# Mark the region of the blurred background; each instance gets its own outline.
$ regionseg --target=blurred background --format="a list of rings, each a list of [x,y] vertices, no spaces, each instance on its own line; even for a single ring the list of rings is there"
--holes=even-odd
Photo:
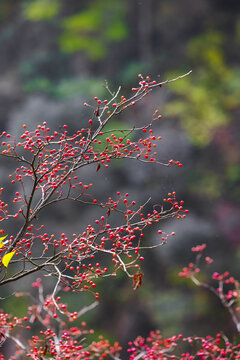
[[[156,133],[164,138],[158,150],[160,159],[166,161],[173,158],[184,164],[182,168],[175,167],[167,168],[143,165],[136,162],[116,162],[107,170],[86,169],[82,175],[83,179],[89,179],[94,185],[93,193],[96,198],[104,200],[106,195],[115,196],[117,190],[123,192],[128,191],[131,198],[143,203],[151,196],[152,204],[157,203],[170,191],[176,191],[178,200],[183,199],[190,212],[185,221],[170,220],[160,225],[163,231],[177,233],[165,247],[146,252],[143,266],[144,278],[142,287],[133,292],[132,283],[122,274],[119,279],[103,280],[98,284],[102,292],[99,306],[84,316],[89,325],[112,340],[119,340],[123,345],[138,335],[147,335],[149,330],[159,328],[166,337],[180,332],[186,335],[211,335],[221,330],[231,337],[235,330],[230,318],[217,299],[205,290],[196,288],[189,281],[179,279],[178,274],[182,267],[192,260],[191,247],[203,242],[208,244],[208,255],[216,260],[201,276],[203,281],[208,272],[228,270],[238,277],[240,254],[240,162],[239,140],[240,134],[240,2],[232,0],[130,0],[0,0],[0,129],[19,135],[23,123],[31,127],[46,120],[52,129],[66,122],[73,131],[86,125],[89,118],[82,104],[96,95],[101,98],[108,97],[103,85],[106,79],[112,91],[121,85],[126,96],[137,83],[138,72],[160,81],[193,70],[191,76],[156,91],[131,110],[114,120],[114,128],[147,123],[158,108],[163,116],[156,128]],[[100,216],[98,210],[79,207],[74,204],[69,203],[57,207],[54,213],[43,215],[42,221],[56,232],[72,233]],[[26,306],[23,300],[11,298],[4,303],[5,311],[23,313]],[[81,307],[95,299],[88,295],[71,296],[66,294],[66,300],[74,307]],[[2,162],[0,176],[1,186],[8,182],[9,164]],[[156,243],[156,228],[147,234],[145,241],[150,244]],[[10,290],[28,289],[25,281],[15,285]]]

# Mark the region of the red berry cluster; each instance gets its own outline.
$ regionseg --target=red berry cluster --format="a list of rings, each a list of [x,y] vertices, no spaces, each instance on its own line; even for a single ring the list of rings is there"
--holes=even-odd
[[[188,267],[184,267],[183,269],[179,274],[180,277],[190,278],[197,286],[201,286],[207,289],[213,293],[218,297],[222,304],[229,312],[238,332],[240,332],[240,317],[239,313],[240,309],[239,305],[240,293],[240,285],[239,281],[232,276],[230,276],[228,270],[221,274],[215,271],[212,275],[212,280],[217,283],[217,285],[205,282],[201,282],[196,276],[200,271],[200,261],[203,256],[203,252],[206,248],[206,244],[201,244],[203,245],[198,245],[192,248],[192,252],[197,253],[196,259],[194,263],[189,263]],[[208,256],[204,258],[206,264],[208,265],[213,263],[213,259]]]
[[[134,341],[129,343],[128,353],[130,354],[129,360],[134,360],[140,358],[146,360],[155,360],[159,359],[166,360],[208,360],[212,359],[216,360],[235,359],[240,359],[240,345],[234,345],[227,340],[225,336],[217,334],[215,338],[210,336],[202,337],[193,336],[193,337],[184,338],[182,334],[164,339],[159,331],[151,332],[148,338],[139,337]],[[189,351],[182,352],[183,347],[189,347]]]

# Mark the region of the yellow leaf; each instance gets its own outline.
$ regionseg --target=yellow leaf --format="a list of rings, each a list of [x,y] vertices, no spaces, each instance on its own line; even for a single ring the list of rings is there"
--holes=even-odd
[[[5,235],[7,236],[0,237],[0,250],[4,245],[3,240],[9,235]]]
[[[12,251],[12,252],[5,254],[2,259],[2,264],[7,268],[9,264],[9,263],[11,260],[16,251]]]

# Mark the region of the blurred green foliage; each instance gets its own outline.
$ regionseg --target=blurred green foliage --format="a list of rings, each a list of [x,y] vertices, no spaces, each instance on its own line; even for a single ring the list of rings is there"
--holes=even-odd
[[[239,17],[236,23],[236,37],[239,44],[240,42],[240,17]]]
[[[236,182],[240,182],[240,164],[229,164],[229,167],[226,169],[228,178],[229,180],[235,183]]]
[[[227,168],[226,166],[226,171],[227,181],[224,187],[225,191],[225,192],[234,202],[239,200],[240,196],[240,185],[239,187],[240,181],[240,165],[236,163],[231,163],[233,164],[228,164]]]
[[[224,35],[219,32],[211,32],[211,31],[204,34],[196,37],[190,40],[187,46],[187,54],[194,64],[196,64],[201,68],[208,69],[210,77],[216,76],[215,80],[217,80],[217,77],[226,72],[227,68],[225,64],[224,53],[222,47],[224,40]]]
[[[177,333],[181,332],[181,325],[180,325],[183,320],[186,313],[189,309],[193,310],[192,303],[192,298],[186,294],[182,294],[175,290],[169,289],[151,299],[151,306],[154,319],[160,326],[163,332],[164,336],[169,336],[173,333]]]
[[[66,17],[62,22],[62,27],[63,31],[60,37],[60,47],[63,52],[68,53],[73,53],[77,51],[83,51],[93,60],[97,60],[103,58],[107,53],[109,42],[119,42],[126,38],[128,33],[126,24],[124,20],[124,17],[126,9],[126,5],[124,1],[115,1],[114,6],[111,0],[99,0],[101,1],[90,3],[86,9],[76,14]]]
[[[75,96],[80,96],[78,95],[92,97],[98,94],[99,97],[103,96],[105,92],[104,86],[104,79],[100,78],[93,78],[87,77],[89,78],[85,78],[73,79],[72,78],[66,79],[62,79],[56,88],[56,96],[59,98],[67,98]]]
[[[201,195],[210,199],[216,199],[220,197],[222,189],[222,183],[219,178],[219,175],[213,171],[208,170],[210,171],[201,171],[203,172],[195,171],[195,172],[190,184],[191,191],[196,194]]]
[[[187,51],[188,57],[193,67],[193,71],[192,75],[181,80],[171,84],[171,89],[178,97],[167,105],[166,113],[171,116],[179,116],[182,126],[192,142],[198,146],[206,146],[211,142],[216,128],[226,125],[231,121],[231,115],[228,113],[238,104],[240,95],[240,84],[237,80],[240,72],[240,68],[232,69],[228,67],[225,60],[223,51],[224,37],[220,32],[211,32],[191,39],[187,47]],[[169,77],[174,76],[177,74],[170,74]]]
[[[21,297],[12,296],[10,302],[8,298],[7,297],[4,301],[3,299],[1,306],[5,309],[5,311],[11,314],[14,313],[14,315],[18,317],[22,317],[26,315],[29,304],[28,297],[26,296],[19,296]]]
[[[25,3],[24,2],[23,10],[23,14],[26,19],[32,21],[48,21],[55,17],[59,12],[60,8],[60,4],[59,0],[50,0],[52,1],[44,0],[32,0]]]
[[[51,83],[49,79],[41,77],[42,78],[35,78],[26,83],[23,87],[23,90],[26,92],[34,93],[35,92],[44,92],[50,94],[51,92]]]
[[[71,78],[63,79],[57,83],[51,82],[48,78],[44,77],[36,77],[31,80],[29,80],[23,85],[23,90],[28,93],[32,93],[39,92],[47,94],[52,97],[58,99],[65,99],[82,96],[94,97],[97,93],[100,96],[104,94],[105,90],[103,86],[104,80],[100,78],[77,78],[75,79]]]
[[[149,66],[150,65],[143,62],[138,62],[140,61],[136,62],[128,62],[126,67],[120,73],[119,78],[119,82],[120,82],[126,86],[132,86],[133,83],[136,83],[137,75],[137,74],[142,73],[146,73],[146,70]]]
[[[51,53],[47,51],[43,51],[39,50],[34,53],[29,57],[28,58],[21,61],[18,65],[18,71],[20,75],[25,77],[26,78],[32,78],[37,75],[38,76],[42,73],[44,73],[44,71],[47,67],[49,63],[56,63],[56,57]]]

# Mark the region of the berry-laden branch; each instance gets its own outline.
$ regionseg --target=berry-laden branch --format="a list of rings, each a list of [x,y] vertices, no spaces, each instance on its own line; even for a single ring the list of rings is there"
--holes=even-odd
[[[58,288],[55,293],[56,299],[54,300],[52,295],[43,296],[43,285],[41,279],[37,279],[32,285],[36,290],[34,297],[28,293],[16,293],[15,296],[28,296],[32,298],[33,304],[28,309],[28,315],[23,318],[12,317],[7,314],[0,316],[1,338],[2,344],[9,338],[16,347],[16,352],[10,359],[28,358],[36,360],[43,360],[47,359],[64,360],[68,359],[79,360],[93,360],[97,359],[101,360],[108,359],[120,360],[121,347],[117,341],[112,346],[108,340],[101,336],[94,341],[89,341],[88,337],[93,334],[93,330],[87,328],[86,322],[80,320],[82,315],[96,306],[96,302],[78,312],[70,312],[66,304],[62,302],[61,297],[57,295],[60,290],[69,291],[69,287]],[[165,338],[158,330],[151,332],[147,338],[139,336],[133,341],[128,342],[129,347],[127,351],[129,360],[153,360],[157,359],[168,360],[228,360],[240,359],[240,345],[231,343],[225,335],[218,333],[215,337],[211,336],[202,337],[196,336],[185,337],[181,334]],[[26,345],[22,343],[14,333],[14,330],[21,328],[30,329],[32,324],[37,324],[41,326],[38,336],[36,333]],[[78,319],[78,327],[72,324]],[[1,360],[5,360],[2,355]],[[31,325],[24,325],[27,323]]]
[[[185,277],[191,279],[195,285],[203,287],[207,289],[211,292],[218,297],[222,304],[228,311],[230,315],[238,333],[240,333],[240,308],[239,304],[240,298],[240,284],[238,280],[237,280],[226,271],[222,275],[215,271],[212,275],[212,279],[217,285],[215,286],[206,282],[200,281],[197,276],[200,272],[200,261],[203,257],[203,253],[206,247],[206,243],[201,245],[198,245],[192,248],[192,251],[197,254],[196,259],[194,263],[189,263],[188,267],[184,267],[182,271],[179,274],[180,277]],[[207,255],[204,259],[205,264],[210,265],[214,260],[208,256]]]
[[[115,196],[107,197],[104,202],[98,200],[92,194],[93,183],[86,183],[81,179],[83,167],[94,165],[96,170],[96,177],[101,167],[108,168],[113,159],[125,159],[168,166],[172,165],[183,166],[179,161],[171,160],[163,163],[156,151],[157,143],[161,138],[154,135],[154,124],[162,118],[157,109],[149,122],[140,128],[136,126],[126,129],[108,129],[113,117],[134,106],[153,90],[190,74],[189,72],[177,78],[159,83],[139,75],[139,86],[131,90],[133,94],[129,98],[120,95],[120,88],[107,100],[94,99],[93,105],[83,104],[93,109],[93,114],[86,127],[71,135],[66,124],[58,130],[51,130],[45,122],[32,131],[23,124],[23,132],[19,139],[3,131],[0,137],[0,156],[16,162],[17,166],[9,178],[15,194],[7,204],[3,199],[5,189],[0,188],[0,220],[2,224],[0,240],[0,287],[41,270],[45,275],[45,281],[49,276],[54,277],[56,281],[51,294],[45,295],[42,279],[37,279],[32,285],[35,290],[35,296],[29,293],[15,293],[15,297],[26,296],[31,300],[27,316],[19,318],[3,312],[0,315],[0,343],[11,342],[13,350],[11,360],[26,358],[37,360],[54,359],[97,360],[111,359],[120,360],[121,346],[116,342],[112,345],[104,338],[100,336],[98,340],[93,341],[88,338],[93,332],[82,320],[79,324],[80,317],[98,305],[97,279],[101,277],[114,276],[121,270],[133,280],[134,291],[142,284],[143,276],[140,265],[143,260],[142,250],[164,245],[173,233],[168,234],[158,229],[159,242],[155,245],[147,244],[144,240],[145,229],[155,225],[159,226],[160,221],[173,217],[184,219],[188,211],[183,208],[184,202],[177,200],[175,191],[171,193],[150,211],[146,209],[150,199],[140,205],[130,199],[129,194],[117,192]],[[239,346],[231,344],[226,338],[218,334],[215,338],[184,337],[180,335],[165,339],[159,332],[150,332],[149,338],[138,337],[135,341],[129,343],[129,360],[145,359],[162,359],[201,360],[229,358],[234,359],[240,358]],[[48,207],[66,200],[70,200],[99,208],[99,216],[95,223],[73,234],[50,234],[39,220],[39,214]],[[215,291],[211,286],[207,287],[219,296],[224,306],[228,308],[239,331],[235,304],[239,291],[239,284],[226,274],[214,275],[219,282],[219,288]],[[62,300],[60,293],[70,291],[76,293],[86,291],[92,293],[95,299],[91,304],[72,312]],[[41,328],[39,335],[32,336],[30,341],[24,341],[16,331],[22,328],[30,330],[36,322]],[[235,289],[224,295],[223,287],[226,283],[235,285]],[[11,229],[19,227],[17,233],[5,234],[5,226]],[[181,343],[190,344],[191,349],[183,353]],[[118,226],[114,225],[112,219],[114,214],[118,215]],[[196,284],[201,285],[193,273],[190,277]],[[2,354],[0,360],[6,360]],[[74,326],[76,320],[78,325]]]
[[[94,99],[94,105],[84,105],[93,108],[93,115],[86,128],[79,129],[75,134],[69,134],[66,124],[59,130],[50,130],[45,122],[32,131],[23,125],[24,131],[19,140],[3,131],[0,137],[0,155],[16,162],[18,165],[10,176],[11,186],[18,186],[13,197],[7,204],[3,199],[4,188],[0,188],[0,220],[3,225],[0,231],[0,286],[13,282],[41,270],[45,273],[44,281],[48,281],[48,276],[54,277],[56,281],[51,294],[45,294],[43,281],[39,278],[32,283],[33,292],[16,292],[15,297],[28,297],[31,302],[26,316],[22,317],[13,316],[4,312],[0,312],[0,346],[11,342],[11,360],[23,359],[42,360],[102,360],[107,359],[120,360],[121,347],[117,341],[112,345],[102,336],[95,340],[91,340],[92,331],[80,317],[98,305],[99,294],[96,290],[96,281],[98,277],[115,276],[120,269],[133,280],[133,290],[142,285],[143,274],[140,265],[143,260],[142,250],[164,245],[174,233],[168,234],[158,229],[159,242],[154,245],[144,243],[144,234],[146,229],[169,217],[184,218],[189,211],[183,209],[184,202],[177,200],[175,192],[169,193],[162,203],[156,205],[147,214],[146,207],[151,199],[140,205],[131,200],[128,193],[122,194],[118,191],[115,196],[107,197],[103,203],[91,194],[92,184],[84,183],[81,177],[82,168],[94,164],[96,168],[96,176],[101,167],[108,168],[113,159],[129,159],[168,166],[172,164],[183,165],[174,159],[162,164],[156,151],[157,143],[162,138],[154,136],[154,123],[162,118],[157,109],[150,122],[144,126],[110,131],[106,126],[114,116],[133,106],[155,88],[189,75],[190,72],[177,78],[159,83],[139,75],[139,86],[132,89],[133,95],[128,98],[120,95],[120,87],[115,94],[105,85],[111,96],[109,100]],[[232,343],[222,334],[204,337],[176,335],[165,339],[159,331],[153,331],[146,339],[140,336],[129,342],[129,360],[171,360],[207,360],[240,359],[240,345]],[[47,207],[64,200],[70,200],[99,208],[99,218],[92,224],[74,234],[50,234],[39,221],[39,215]],[[213,273],[212,279],[218,283],[217,287],[200,281],[197,277],[199,271],[199,263],[206,245],[201,245],[191,249],[197,253],[196,261],[183,269],[179,276],[190,278],[197,286],[203,286],[218,296],[223,305],[229,311],[239,333],[239,299],[240,295],[239,282],[226,272],[223,274]],[[88,290],[96,299],[89,305],[71,312],[60,295],[71,291],[76,293]],[[31,330],[34,325],[35,330],[28,341],[21,339],[18,329]],[[119,226],[113,225],[111,214],[118,214]],[[5,224],[11,229],[20,228],[15,233],[5,234]],[[204,257],[207,264],[212,263],[212,258]],[[112,265],[106,266],[109,262],[107,257],[111,258]],[[7,360],[2,353],[0,360]],[[36,327],[41,328],[37,335]]]
[[[154,123],[161,118],[157,109],[146,126],[110,131],[105,128],[114,116],[133,106],[155,88],[189,75],[190,72],[177,78],[158,83],[140,75],[139,87],[132,89],[133,95],[128,98],[120,95],[120,88],[107,100],[94,99],[95,105],[83,104],[93,108],[93,118],[88,121],[88,126],[70,135],[65,124],[61,129],[51,131],[45,122],[34,130],[28,130],[26,125],[22,125],[24,130],[19,140],[3,131],[0,137],[0,155],[16,161],[18,165],[10,176],[11,184],[18,187],[11,203],[0,202],[0,220],[3,224],[11,222],[10,228],[14,229],[21,224],[17,233],[2,237],[0,241],[0,286],[16,281],[37,271],[41,270],[56,277],[57,281],[68,282],[73,292],[90,291],[96,295],[94,279],[103,276],[115,275],[120,268],[130,277],[137,278],[141,275],[139,262],[143,261],[140,250],[151,246],[143,243],[144,231],[148,227],[170,217],[184,218],[187,211],[183,209],[183,201],[178,202],[175,192],[168,195],[165,206],[155,206],[151,213],[146,214],[143,205],[139,206],[133,201],[128,201],[128,193],[124,194],[117,193],[115,198],[109,197],[106,202],[100,202],[91,195],[92,183],[86,184],[81,181],[81,171],[83,167],[95,164],[97,172],[102,166],[108,168],[113,159],[132,159],[149,163],[156,163],[167,166],[173,163],[182,166],[181,162],[170,160],[164,164],[157,158],[156,145],[162,138],[154,136]],[[43,224],[39,223],[38,216],[45,208],[65,200],[71,200],[99,207],[102,214],[96,222],[77,234],[68,235],[48,234]],[[114,265],[113,270],[108,270],[107,266],[94,262],[97,252],[111,257]],[[119,213],[119,226],[112,227],[110,213]],[[169,235],[159,231],[160,237],[159,246],[165,244]],[[13,270],[8,276],[8,265],[18,264],[15,274]],[[1,188],[0,195],[5,191]]]

